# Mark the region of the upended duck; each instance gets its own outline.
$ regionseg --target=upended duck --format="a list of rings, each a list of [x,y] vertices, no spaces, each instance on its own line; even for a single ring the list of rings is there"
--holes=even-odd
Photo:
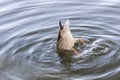
[[[85,43],[83,39],[79,38],[74,38],[70,30],[69,23],[69,19],[67,19],[64,24],[63,26],[60,20],[59,23],[59,29],[57,42],[57,46],[58,54],[61,56],[59,57],[64,57],[65,53],[65,51],[72,51],[72,54],[78,57],[80,57],[80,52],[74,48],[75,43],[79,43],[84,44]]]

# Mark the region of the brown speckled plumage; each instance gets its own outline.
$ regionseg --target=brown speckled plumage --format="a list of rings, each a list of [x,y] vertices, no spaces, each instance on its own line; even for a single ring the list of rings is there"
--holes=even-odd
[[[83,39],[79,38],[74,38],[70,30],[69,25],[69,19],[65,21],[64,25],[61,24],[61,20],[59,23],[59,28],[60,26],[59,30],[57,42],[57,46],[58,54],[62,59],[66,54],[68,54],[72,52],[70,51],[74,51],[71,53],[73,53],[75,54],[78,59],[80,56],[80,52],[78,51],[74,48],[74,44],[77,42],[78,43],[84,44],[85,43]]]
[[[72,50],[73,46],[74,46],[75,40],[70,30],[69,25],[69,20],[66,20],[64,25],[62,26],[61,22],[59,22],[60,29],[59,30],[57,44],[57,49],[71,50]]]

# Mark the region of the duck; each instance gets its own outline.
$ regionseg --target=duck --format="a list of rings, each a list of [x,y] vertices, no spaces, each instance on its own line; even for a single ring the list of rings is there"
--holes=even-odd
[[[80,52],[76,49],[75,49],[74,45],[75,47],[75,43],[85,44],[84,43],[86,42],[81,38],[75,38],[72,34],[71,30],[70,29],[70,25],[69,27],[70,22],[68,18],[67,21],[66,19],[63,25],[62,24],[60,20],[59,23],[59,28],[57,42],[57,47],[58,53],[61,57],[62,54],[62,58],[65,54],[65,51],[72,51],[73,55],[77,55],[75,56],[80,57]]]

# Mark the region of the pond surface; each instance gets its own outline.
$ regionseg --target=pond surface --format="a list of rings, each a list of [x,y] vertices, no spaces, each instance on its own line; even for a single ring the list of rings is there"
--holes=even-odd
[[[119,80],[120,78],[120,0],[0,0],[0,80]],[[58,24],[59,20],[65,21],[68,17],[70,20],[70,26],[72,33],[75,37],[79,37],[84,39],[87,45],[83,46],[80,46],[81,48],[82,59],[74,59],[71,61],[67,60],[62,63],[60,57],[57,55],[56,44],[58,29]]]

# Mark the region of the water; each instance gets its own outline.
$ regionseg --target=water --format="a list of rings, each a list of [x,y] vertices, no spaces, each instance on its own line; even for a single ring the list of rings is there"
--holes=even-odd
[[[120,1],[118,0],[62,0],[0,0],[0,80],[119,80],[120,76],[120,45],[119,43],[120,39],[120,11]],[[81,52],[83,59],[73,60],[72,62],[66,61],[63,63],[60,62],[60,58],[57,54],[56,46],[56,42],[58,29],[58,21],[61,20],[63,21],[68,18],[70,19],[70,24],[71,30],[74,36],[83,38],[86,42],[86,45],[82,48]]]

